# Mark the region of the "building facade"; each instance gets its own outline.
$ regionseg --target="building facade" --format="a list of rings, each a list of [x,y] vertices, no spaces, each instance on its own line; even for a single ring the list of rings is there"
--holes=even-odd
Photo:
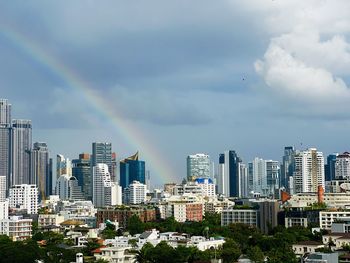
[[[350,180],[350,153],[348,152],[344,152],[344,153],[337,156],[336,157],[334,165],[335,174],[334,176],[336,180]]]
[[[87,200],[92,200],[93,183],[91,169],[90,163],[91,165],[90,155],[86,153],[81,153],[83,154],[79,154],[79,159],[76,159],[72,160],[72,175],[77,178],[79,186],[81,186],[84,197]]]
[[[138,151],[136,154],[125,159],[121,161],[120,162],[120,184],[123,189],[123,190],[130,184],[134,181],[138,181],[143,184],[146,184],[145,175],[145,162],[140,160],[139,161],[139,156]]]
[[[38,212],[38,189],[36,185],[22,184],[20,185],[14,185],[10,188],[9,193],[9,206],[10,208],[14,208],[26,210],[27,214],[37,214]]]
[[[9,103],[7,99],[0,99],[0,164],[1,162],[0,169],[0,176],[6,176],[6,190],[8,190],[10,184],[11,152],[11,125],[12,121],[11,116],[11,107],[13,107]]]
[[[313,192],[317,192],[318,186],[325,187],[324,164],[323,152],[318,152],[316,148],[311,148],[307,150],[299,152],[295,156],[295,169],[293,177],[294,185],[294,192],[296,193]]]
[[[199,153],[197,154],[187,156],[187,180],[189,181],[193,181],[197,178],[209,178],[211,177],[210,172],[211,161],[210,160],[210,156],[206,154]]]

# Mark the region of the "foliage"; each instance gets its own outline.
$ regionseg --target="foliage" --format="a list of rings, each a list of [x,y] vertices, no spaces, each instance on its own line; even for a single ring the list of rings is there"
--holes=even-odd
[[[248,258],[253,262],[256,263],[263,263],[264,261],[264,255],[262,251],[258,246],[256,246],[248,248],[247,253]]]

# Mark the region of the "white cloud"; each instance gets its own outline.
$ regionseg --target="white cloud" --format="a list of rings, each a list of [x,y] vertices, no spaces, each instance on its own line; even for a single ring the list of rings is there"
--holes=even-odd
[[[309,116],[319,116],[350,117],[347,113],[350,108],[348,104],[350,97],[350,89],[344,81],[350,72],[350,46],[346,38],[350,28],[350,11],[349,1],[320,1],[296,2],[297,8],[287,5],[291,1],[286,1],[282,9],[276,8],[273,12],[265,10],[270,15],[265,19],[266,25],[273,36],[263,58],[254,62],[255,70],[263,79],[267,87],[267,93],[273,96],[283,103],[285,108],[300,115]],[[292,25],[289,20],[292,16],[294,20]]]

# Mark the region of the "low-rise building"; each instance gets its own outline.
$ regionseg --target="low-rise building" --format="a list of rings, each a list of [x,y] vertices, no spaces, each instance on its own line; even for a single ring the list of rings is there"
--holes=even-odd
[[[21,241],[30,238],[32,235],[32,219],[25,219],[21,216],[11,216],[6,219],[0,220],[0,234],[9,236],[12,240],[17,241]]]
[[[119,247],[109,246],[107,247],[103,247],[96,249],[92,251],[94,256],[97,260],[101,259],[105,260],[109,262],[114,262],[133,263],[135,260],[135,254],[132,254],[128,252],[133,248],[129,247]]]
[[[39,214],[38,219],[38,227],[39,229],[44,228],[46,228],[50,226],[58,226],[65,220],[64,216],[56,214]]]
[[[320,211],[320,227],[321,229],[330,230],[333,223],[337,220],[339,220],[343,218],[349,218],[350,216],[350,210],[329,210],[325,211]]]
[[[288,210],[283,212],[284,214],[284,223],[286,228],[297,226],[307,227],[311,225],[318,226],[320,221],[319,220],[319,214],[321,210],[306,210],[302,208],[292,208]]]
[[[316,249],[324,248],[324,244],[323,244],[320,242],[313,241],[307,240],[309,241],[303,241],[292,245],[292,249],[295,255],[302,256],[306,253],[315,253],[316,251]]]
[[[224,226],[234,223],[241,223],[257,227],[259,226],[259,221],[258,210],[254,209],[237,209],[233,207],[223,210],[223,211],[221,215],[221,225]]]

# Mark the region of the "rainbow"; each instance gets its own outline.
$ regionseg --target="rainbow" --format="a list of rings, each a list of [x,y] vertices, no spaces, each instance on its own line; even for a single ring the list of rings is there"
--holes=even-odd
[[[15,48],[23,53],[32,60],[51,72],[55,76],[62,80],[68,87],[81,93],[94,111],[109,122],[115,131],[125,139],[129,146],[142,151],[143,158],[149,166],[153,179],[154,175],[163,182],[175,182],[178,178],[173,172],[168,163],[152,142],[151,143],[144,133],[138,132],[140,130],[134,124],[122,117],[120,113],[116,112],[114,108],[91,86],[85,81],[73,70],[62,63],[59,59],[48,52],[31,38],[23,33],[11,27],[0,24],[0,36],[2,36]]]

